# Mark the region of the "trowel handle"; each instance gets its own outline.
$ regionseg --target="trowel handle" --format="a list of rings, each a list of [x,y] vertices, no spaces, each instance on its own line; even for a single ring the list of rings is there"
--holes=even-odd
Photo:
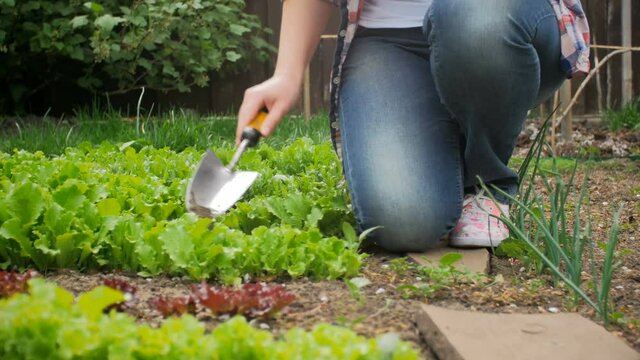
[[[253,120],[249,124],[243,131],[241,136],[241,140],[247,140],[248,147],[253,147],[258,143],[261,136],[260,129],[263,123],[267,116],[268,112],[267,108],[263,108]]]

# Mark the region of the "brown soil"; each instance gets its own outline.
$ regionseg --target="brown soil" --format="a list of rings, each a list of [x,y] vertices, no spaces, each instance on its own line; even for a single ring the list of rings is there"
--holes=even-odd
[[[309,329],[319,322],[327,322],[350,327],[360,334],[371,337],[388,332],[397,332],[404,339],[413,343],[427,360],[435,357],[421,338],[414,320],[419,303],[426,302],[452,308],[492,312],[517,312],[532,313],[576,311],[598,322],[593,310],[585,305],[574,306],[569,291],[561,284],[554,287],[550,276],[531,273],[515,260],[492,257],[492,271],[487,281],[476,284],[460,284],[440,291],[430,298],[404,299],[398,290],[399,286],[423,281],[413,268],[402,272],[389,263],[398,256],[382,253],[373,253],[366,261],[361,274],[372,282],[362,289],[363,302],[356,301],[343,281],[284,280],[286,287],[297,295],[297,300],[275,319],[254,321],[256,326],[278,334],[292,327],[301,327]],[[590,177],[590,193],[594,241],[606,241],[614,207],[622,201],[625,205],[622,215],[619,247],[621,264],[615,273],[611,292],[614,310],[622,316],[619,322],[610,326],[610,331],[622,338],[632,347],[640,352],[640,161],[628,158],[610,160],[597,163]],[[88,290],[97,285],[106,275],[126,278],[139,287],[134,301],[128,311],[142,321],[157,324],[163,319],[146,304],[149,299],[159,295],[188,294],[192,282],[184,279],[161,277],[146,279],[129,274],[83,274],[72,271],[48,273],[46,277],[75,293]],[[225,320],[200,310],[198,316],[210,329]],[[632,140],[625,143],[628,149],[639,148],[637,132],[635,136],[623,135]],[[596,258],[601,261],[602,251],[598,250]],[[591,276],[585,273],[585,281]]]

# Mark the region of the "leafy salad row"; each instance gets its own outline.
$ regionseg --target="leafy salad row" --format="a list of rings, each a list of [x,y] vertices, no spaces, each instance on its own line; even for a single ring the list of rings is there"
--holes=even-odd
[[[359,240],[353,230],[353,216],[347,205],[349,201],[338,161],[329,144],[314,145],[308,140],[301,139],[278,151],[264,145],[244,155],[239,167],[261,172],[260,177],[236,208],[214,220],[201,218],[185,212],[183,201],[185,188],[202,153],[193,149],[177,152],[149,147],[138,148],[133,144],[118,146],[107,143],[97,146],[86,144],[68,149],[60,156],[48,157],[38,152],[0,153],[0,269],[24,269],[30,267],[43,271],[55,268],[96,269],[101,270],[122,269],[146,275],[165,273],[188,276],[194,279],[214,279],[229,283],[239,283],[243,278],[267,275],[300,277],[335,278],[357,274],[364,256],[358,253]],[[232,149],[214,149],[225,164],[232,157]]]
[[[158,329],[137,322],[132,316],[112,311],[105,315],[104,309],[125,300],[123,293],[106,286],[99,286],[75,299],[73,295],[65,290],[41,279],[31,279],[29,283],[29,294],[17,294],[7,299],[0,299],[0,358],[7,359],[222,359],[417,359],[418,355],[409,345],[390,334],[374,339],[366,339],[347,329],[320,323],[310,332],[299,329],[289,330],[281,339],[275,339],[269,332],[253,328],[243,317],[235,317],[214,329],[211,333],[206,333],[204,325],[190,315],[166,319]]]

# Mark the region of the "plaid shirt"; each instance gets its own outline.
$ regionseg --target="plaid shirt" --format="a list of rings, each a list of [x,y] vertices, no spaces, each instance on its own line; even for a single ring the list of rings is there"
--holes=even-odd
[[[590,70],[589,53],[589,46],[590,36],[588,23],[581,4],[579,0],[549,0],[557,16],[561,37],[561,54],[560,65],[569,78],[581,73],[586,73]],[[341,157],[341,145],[338,115],[339,86],[341,79],[342,69],[351,43],[355,35],[364,0],[323,0],[340,6],[342,25],[338,33],[336,56],[332,72],[331,87],[331,99],[330,122],[332,140],[337,153]]]

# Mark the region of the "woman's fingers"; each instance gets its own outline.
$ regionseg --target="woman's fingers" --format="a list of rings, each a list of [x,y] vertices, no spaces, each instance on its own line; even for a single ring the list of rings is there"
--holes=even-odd
[[[274,76],[266,81],[246,90],[243,101],[238,114],[238,122],[236,132],[236,145],[240,142],[243,129],[257,116],[261,109],[266,108],[270,112],[261,127],[260,131],[263,136],[270,136],[273,132],[279,123],[297,100],[299,95],[299,87],[297,83],[285,77],[276,77]]]
[[[249,88],[245,93],[243,101],[238,114],[238,120],[236,132],[236,146],[240,143],[241,139],[241,135],[244,128],[248,126],[251,121],[257,116],[259,112],[262,108],[267,107],[265,101],[264,97],[259,94],[252,88]]]
[[[266,137],[271,136],[273,132],[288,110],[280,103],[275,103],[270,110],[260,130],[261,134]]]

